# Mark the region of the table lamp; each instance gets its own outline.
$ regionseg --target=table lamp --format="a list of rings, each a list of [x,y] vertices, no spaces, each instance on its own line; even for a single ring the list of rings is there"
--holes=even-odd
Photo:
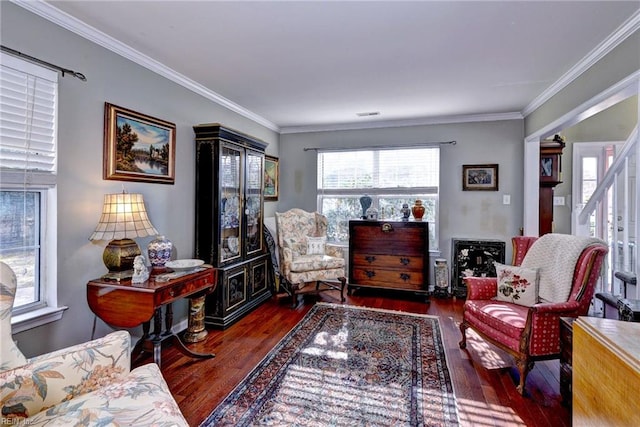
[[[141,254],[140,248],[132,238],[149,236],[159,234],[149,220],[144,203],[142,194],[132,194],[123,192],[123,193],[105,195],[101,218],[95,230],[89,239],[90,241],[111,239],[103,254],[103,262],[109,271],[109,275],[117,276],[121,278],[130,277],[135,257]]]

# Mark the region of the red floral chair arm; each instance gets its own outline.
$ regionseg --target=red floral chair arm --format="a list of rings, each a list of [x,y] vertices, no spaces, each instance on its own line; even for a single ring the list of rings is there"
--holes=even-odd
[[[559,354],[560,349],[559,345],[560,341],[560,317],[569,316],[569,317],[576,316],[580,308],[580,304],[575,301],[560,303],[539,303],[529,308],[527,323],[529,326],[528,330],[529,340],[523,340],[521,344],[528,342],[521,350],[532,356]]]
[[[467,286],[467,300],[484,300],[491,299],[497,296],[497,279],[494,277],[465,277],[464,280]]]
[[[569,302],[555,303],[539,303],[530,308],[537,314],[555,313],[559,315],[568,315],[574,312],[580,308],[580,303],[576,301],[567,301]]]

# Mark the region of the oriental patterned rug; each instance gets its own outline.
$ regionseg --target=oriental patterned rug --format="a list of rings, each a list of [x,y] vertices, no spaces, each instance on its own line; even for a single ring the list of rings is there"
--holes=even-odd
[[[303,426],[457,426],[458,422],[455,398],[437,317],[376,309],[318,303],[309,312],[207,418],[200,426],[249,426],[254,425]]]

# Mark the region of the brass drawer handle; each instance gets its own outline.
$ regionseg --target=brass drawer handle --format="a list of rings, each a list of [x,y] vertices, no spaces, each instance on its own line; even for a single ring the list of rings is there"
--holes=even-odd
[[[393,231],[393,228],[391,224],[389,223],[385,223],[381,225],[381,230],[386,233]]]
[[[400,263],[405,266],[409,264],[410,264],[410,259],[405,257],[401,257],[400,259]]]
[[[407,282],[410,278],[411,277],[410,274],[405,273],[401,273],[400,276],[400,277],[403,281]]]
[[[371,270],[365,270],[365,275],[370,279],[376,275],[375,271]]]
[[[372,263],[376,260],[376,257],[374,256],[366,256],[365,259],[367,262],[371,264]]]
[[[174,289],[170,289],[168,292],[168,293],[170,297],[174,297],[175,295],[175,291]]]

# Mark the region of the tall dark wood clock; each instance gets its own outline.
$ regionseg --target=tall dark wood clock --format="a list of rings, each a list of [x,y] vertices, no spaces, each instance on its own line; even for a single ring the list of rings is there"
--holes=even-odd
[[[562,183],[562,152],[565,146],[564,138],[556,134],[553,139],[541,141],[540,146],[539,198],[539,236],[553,232],[553,203],[554,189],[558,184]]]

